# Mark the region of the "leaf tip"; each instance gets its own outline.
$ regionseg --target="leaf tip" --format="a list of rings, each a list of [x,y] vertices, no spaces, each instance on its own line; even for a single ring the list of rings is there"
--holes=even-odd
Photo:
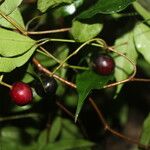
[[[76,123],[78,119],[79,113],[76,113],[75,118],[75,123]]]

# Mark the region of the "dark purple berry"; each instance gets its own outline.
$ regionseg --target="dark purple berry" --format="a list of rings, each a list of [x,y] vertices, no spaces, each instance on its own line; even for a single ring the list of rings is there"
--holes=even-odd
[[[51,96],[55,94],[57,87],[58,86],[56,80],[52,77],[50,77],[44,74],[40,74],[39,76],[39,80],[37,80],[34,86],[35,86],[35,89],[38,95],[43,96],[41,97],[47,96]]]
[[[21,82],[17,82],[13,84],[11,89],[10,92],[10,96],[13,102],[17,105],[21,106],[26,105],[32,102],[33,95],[32,94],[32,90],[28,84]]]
[[[114,72],[115,64],[115,63],[112,57],[108,55],[104,54],[103,55],[99,55],[96,57],[95,58],[93,61],[93,67],[96,72],[101,75],[109,75],[113,73]]]

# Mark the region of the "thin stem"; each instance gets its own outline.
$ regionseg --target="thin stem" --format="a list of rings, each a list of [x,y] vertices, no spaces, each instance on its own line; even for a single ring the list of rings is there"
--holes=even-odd
[[[60,64],[61,61],[57,59],[55,56],[54,56],[45,49],[43,47],[40,47],[41,50],[37,49],[37,52],[41,53],[42,54],[50,58],[51,58],[56,61],[56,62]],[[75,66],[75,65],[71,65],[66,63],[63,66],[64,67],[72,68],[72,69],[78,69],[78,70],[89,70],[89,68],[88,67],[84,67],[84,66]],[[41,50],[43,50],[41,51]]]
[[[13,120],[26,118],[30,118],[31,117],[32,118],[39,117],[39,115],[35,113],[31,113],[27,114],[24,114],[12,116],[4,117],[0,117],[0,122]]]
[[[60,68],[60,69],[67,60],[70,59],[72,56],[76,55],[86,45],[92,42],[95,41],[99,43],[99,46],[103,47],[103,48],[107,48],[105,47],[105,44],[103,40],[97,38],[96,39],[92,39],[82,44],[81,46],[80,46],[72,53],[67,58],[63,60],[58,67],[56,67],[56,69],[53,71],[53,75]],[[101,45],[100,45],[101,44]]]
[[[40,46],[40,48],[46,55],[54,60],[58,63],[60,63],[60,61],[54,56],[45,49],[44,48]]]
[[[136,82],[138,81],[139,82],[150,82],[150,79],[138,78],[133,78],[129,81],[133,82],[137,81]]]
[[[27,32],[19,25],[10,17],[5,14],[5,13],[0,10],[0,15],[4,18],[10,23],[24,35],[27,35]]]
[[[90,101],[91,105],[96,112],[103,125],[105,130],[122,139],[132,144],[135,144],[139,146],[139,148],[144,148],[142,149],[148,150],[148,146],[146,146],[138,142],[140,141],[136,140],[135,140],[126,136],[121,133],[120,133],[117,131],[113,129],[109,126],[102,113],[100,108],[98,108],[96,104],[92,98],[89,98],[89,103]]]
[[[45,73],[50,76],[52,76],[65,84],[73,88],[77,87],[76,86],[76,85],[60,77],[55,74],[54,74],[43,66],[44,65],[40,64],[38,60],[34,58],[32,60],[35,65],[36,65],[40,72],[41,71]]]
[[[2,81],[0,81],[0,84],[11,89],[12,87],[12,86]]]
[[[98,116],[104,127],[104,129],[108,131],[114,135],[130,143],[138,145],[139,147],[144,149],[147,150],[148,150],[149,146],[145,146],[145,145],[139,143],[138,140],[134,140],[122,134],[115,130],[111,129],[103,115],[99,108],[97,106],[93,99],[90,96],[89,101],[91,104],[93,108],[96,112]],[[33,63],[37,66],[39,70],[45,72],[45,73],[50,75],[53,73],[51,72],[45,68],[34,58],[33,61]],[[76,89],[77,88],[75,84],[66,80],[61,78],[54,74],[53,76],[57,78],[57,79],[61,81],[65,84],[71,87],[72,88]],[[136,80],[136,78],[132,78],[132,80],[138,81],[143,81],[143,79],[141,80],[137,79],[139,80]]]
[[[58,33],[63,32],[67,32],[71,29],[69,28],[63,28],[61,29],[50,30],[42,31],[28,31],[27,34],[30,35],[36,35],[45,34]]]
[[[75,119],[74,115],[71,113],[73,112],[71,112],[67,109],[58,101],[56,101],[56,105],[61,109],[68,115],[72,118]],[[83,133],[85,137],[89,137],[88,136],[86,133],[81,121],[80,121],[78,117],[77,121],[79,125],[79,126],[81,129],[81,130]]]
[[[108,51],[109,50],[118,54],[126,59],[133,67],[133,73],[126,79],[113,83],[110,84],[103,87],[104,88],[114,87],[114,86],[128,82],[132,80],[136,74],[137,69],[136,66],[132,60],[130,60],[127,56],[122,53],[119,52],[115,50],[111,47],[108,47]]]

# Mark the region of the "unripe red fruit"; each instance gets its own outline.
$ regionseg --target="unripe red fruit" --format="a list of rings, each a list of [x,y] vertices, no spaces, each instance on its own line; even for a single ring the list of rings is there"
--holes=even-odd
[[[112,57],[108,55],[104,54],[102,55],[100,55],[96,57],[93,61],[93,67],[95,71],[101,75],[109,75],[113,73],[114,72],[115,64],[115,63]]]
[[[32,90],[28,84],[21,82],[17,82],[13,84],[11,89],[10,92],[10,96],[12,100],[16,105],[23,106],[28,104],[31,103],[33,97],[32,92]]]

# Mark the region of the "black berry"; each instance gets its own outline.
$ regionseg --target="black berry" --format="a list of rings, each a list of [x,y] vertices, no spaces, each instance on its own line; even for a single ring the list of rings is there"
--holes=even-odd
[[[44,74],[40,74],[39,76],[39,80],[37,80],[34,86],[35,86],[35,89],[38,95],[43,96],[41,97],[47,96],[51,96],[55,94],[57,87],[58,86],[56,80],[52,77],[50,77]]]
[[[112,57],[108,55],[104,54],[102,55],[98,55],[98,56],[94,58],[93,63],[93,67],[95,71],[101,75],[109,75],[113,73],[114,72],[115,64],[115,63]]]
[[[21,82],[17,82],[13,84],[11,89],[10,92],[10,96],[13,102],[17,105],[21,106],[26,105],[30,103],[31,103],[33,97],[32,92],[32,90],[28,84]]]

